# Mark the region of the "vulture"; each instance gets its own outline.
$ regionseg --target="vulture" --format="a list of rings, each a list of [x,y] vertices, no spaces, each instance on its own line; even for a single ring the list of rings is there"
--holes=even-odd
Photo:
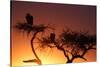
[[[55,42],[55,33],[53,32],[51,33],[50,34],[50,39],[52,43]]]
[[[28,13],[26,15],[26,20],[28,24],[33,25],[33,16]]]

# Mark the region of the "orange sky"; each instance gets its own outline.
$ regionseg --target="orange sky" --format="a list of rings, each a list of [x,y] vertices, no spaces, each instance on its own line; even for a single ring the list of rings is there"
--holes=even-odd
[[[86,31],[88,30],[90,34],[95,34],[96,32],[96,7],[94,6],[87,6],[75,5],[55,4],[45,3],[29,2],[23,2],[13,1],[12,4],[12,9],[11,7],[12,13],[11,12],[12,16],[11,15],[12,22],[12,26],[19,22],[26,22],[25,17],[26,13],[30,13],[31,14],[35,17],[34,20],[34,24],[45,24],[45,25],[49,24],[57,29],[56,30],[55,32],[59,35],[61,33],[62,29],[66,27],[66,26],[73,30],[78,31],[83,30],[81,31]],[[30,44],[30,40],[31,36],[29,37],[28,37],[24,34],[15,29],[12,29],[11,33],[12,33],[11,43],[12,47],[12,58],[11,56],[12,62],[12,66],[16,66],[31,65],[37,65],[34,63],[24,63],[21,61],[25,60],[32,59],[34,58],[34,56],[31,50]],[[42,61],[43,64],[54,64],[58,63],[62,64],[66,62],[66,58],[64,56],[62,52],[56,49],[51,49],[47,48],[42,50],[40,49],[36,50],[37,53]],[[94,50],[90,50],[86,55],[87,61],[96,61],[96,51]],[[84,60],[78,59],[77,59],[73,62],[81,62]],[[34,44],[38,45],[37,43]]]

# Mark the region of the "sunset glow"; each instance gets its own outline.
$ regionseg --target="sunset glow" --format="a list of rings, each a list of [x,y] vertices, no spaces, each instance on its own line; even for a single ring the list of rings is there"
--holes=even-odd
[[[25,17],[26,13],[29,13],[33,15],[34,17],[33,25],[34,24],[38,25],[40,24],[49,25],[53,27],[55,27],[56,30],[53,31],[57,34],[56,37],[57,39],[59,35],[60,35],[64,28],[65,29],[67,27],[75,31],[89,31],[89,34],[96,34],[96,8],[95,6],[91,6],[73,5],[61,4],[47,3],[29,2],[16,1],[12,1],[12,5],[11,10],[12,11],[11,16],[11,20],[12,26],[16,25],[16,23],[21,22],[19,23],[24,23],[26,22]],[[27,34],[22,32],[17,29],[13,28],[11,28],[11,51],[11,61],[12,67],[16,66],[33,65],[37,65],[39,64],[32,62],[34,63],[25,63],[22,61],[27,60],[36,59],[33,53],[30,45],[30,41],[33,35],[27,36]],[[65,64],[67,60],[62,51],[61,51],[56,48],[37,48],[41,43],[34,42],[35,50],[40,59],[41,59],[43,65],[44,64]],[[74,60],[75,64],[77,62],[92,62],[96,61],[96,50],[89,50],[85,56],[85,57],[87,60],[88,61],[84,61],[83,59],[78,58]],[[45,33],[45,36],[50,34],[48,33],[52,31],[51,30],[47,30]],[[37,37],[44,36],[40,32]]]

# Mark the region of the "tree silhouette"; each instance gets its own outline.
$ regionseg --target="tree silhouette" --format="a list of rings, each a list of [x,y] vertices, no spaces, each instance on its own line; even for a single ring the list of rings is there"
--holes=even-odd
[[[16,28],[21,31],[24,32],[28,33],[27,34],[27,35],[32,34],[32,39],[31,37],[30,43],[32,50],[33,54],[35,55],[36,59],[30,60],[25,60],[22,62],[36,62],[38,64],[42,64],[42,63],[35,51],[34,47],[34,43],[33,42],[36,37],[38,33],[43,32],[48,28],[51,28],[42,24],[38,25],[32,25],[31,21],[32,23],[33,21],[28,19],[26,23],[18,23],[15,25],[15,29]],[[29,22],[28,23],[28,21],[29,21]]]
[[[56,35],[53,31],[53,33],[51,32],[49,36],[41,37],[42,38],[37,38],[38,40],[41,44],[41,46],[39,47],[45,48],[47,47],[52,48],[56,48],[61,51],[62,51],[67,60],[66,59],[66,63],[72,63],[76,58],[80,58],[86,60],[84,61],[88,60],[84,57],[87,52],[92,49],[96,50],[96,35],[91,35],[87,32],[81,32],[73,31],[69,29],[65,30],[64,30],[58,38],[56,38]],[[29,18],[33,16],[29,15],[30,16],[26,18],[27,22],[25,23],[18,23],[15,25],[15,29],[16,28],[21,31],[24,32],[28,33],[26,34],[28,35],[32,34],[32,39],[31,37],[30,43],[32,50],[32,51],[34,54],[36,58],[37,59],[25,60],[22,62],[36,62],[38,64],[42,64],[42,63],[35,51],[34,46],[34,42],[33,42],[36,37],[38,33],[43,32],[47,29],[54,29],[48,26],[46,26],[42,24],[38,25],[35,25],[31,22],[33,22],[33,18]]]
[[[49,37],[44,37],[41,39],[38,40],[43,44],[41,45],[46,46],[52,48],[56,48],[61,51],[62,51],[64,55],[67,59],[66,63],[71,63],[75,60],[73,59],[79,58],[84,59],[86,62],[87,59],[83,56],[89,51],[87,50],[95,49],[96,51],[96,35],[89,35],[87,32],[83,33],[85,32],[80,32],[72,31],[68,29],[67,30],[62,32],[62,33],[57,40],[56,38],[55,41],[56,42],[51,43],[53,42],[51,40],[50,42],[50,37],[48,36]],[[50,44],[52,43],[52,45]]]
[[[71,59],[67,59],[69,60],[65,63],[69,63],[73,62],[73,60],[77,58],[81,58],[85,60],[86,60],[88,59],[84,58],[84,55],[88,52],[86,51],[93,49],[97,49],[93,46],[96,46],[96,35],[89,35],[89,34],[85,32],[86,33],[82,32],[78,32],[68,31],[63,31],[62,36],[61,34],[62,38],[61,38],[63,43],[65,47],[66,48],[70,48],[70,51],[66,49],[68,53],[71,53],[69,54],[73,57]]]

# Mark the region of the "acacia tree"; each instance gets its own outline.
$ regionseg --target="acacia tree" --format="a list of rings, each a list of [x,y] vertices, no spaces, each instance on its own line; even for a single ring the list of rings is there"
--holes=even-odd
[[[30,43],[32,51],[36,58],[37,59],[27,60],[22,62],[36,62],[38,64],[42,64],[42,63],[35,51],[34,46],[34,42],[33,42],[36,37],[38,33],[43,32],[48,28],[51,28],[42,24],[38,25],[31,25],[27,23],[18,23],[15,25],[15,29],[16,28],[21,31],[24,32],[25,32],[29,35],[30,34],[32,34],[32,39],[31,37]]]
[[[67,59],[69,60],[65,63],[72,63],[74,59],[79,58],[86,60],[88,60],[84,57],[87,52],[92,49],[96,50],[96,35],[91,35],[85,32],[80,32],[68,31],[64,31],[61,35],[61,40],[62,40],[65,51],[67,51],[67,55],[69,53],[72,57],[70,60],[68,56]],[[67,49],[70,48],[69,50]]]
[[[67,58],[66,63],[71,63],[75,60],[73,59],[79,58],[83,58],[81,59],[87,60],[84,56],[88,51],[89,50],[93,49],[96,50],[96,35],[89,35],[88,33],[72,31],[68,29],[65,31],[63,31],[59,37],[60,38],[54,39],[52,38],[55,38],[55,33],[50,34],[54,37],[47,36],[39,38],[38,39],[41,44],[42,49],[44,46],[45,48],[48,47],[52,48],[56,48],[61,51],[62,51],[65,57]],[[31,37],[30,43],[32,50],[33,54],[35,55],[36,59],[28,60],[22,62],[35,62],[39,64],[43,64],[42,63],[35,51],[34,46],[34,42],[33,42],[35,39],[38,33],[43,32],[48,28],[50,29],[54,29],[53,28],[46,26],[42,24],[43,25],[31,25],[28,23],[18,23],[15,25],[15,29],[16,28],[21,31],[24,32],[28,33],[27,34],[27,35],[32,34],[32,39]]]
[[[57,40],[56,38],[54,42],[51,41],[50,36],[41,38],[42,39],[37,39],[41,42],[42,46],[53,48],[56,48],[61,51],[62,51],[64,55],[67,59],[66,63],[71,63],[75,60],[73,59],[80,58],[86,60],[87,60],[84,56],[88,51],[89,50],[94,49],[95,51],[96,47],[96,36],[94,35],[89,35],[89,34],[85,32],[86,33],[82,32],[79,32],[69,30],[63,31]]]

